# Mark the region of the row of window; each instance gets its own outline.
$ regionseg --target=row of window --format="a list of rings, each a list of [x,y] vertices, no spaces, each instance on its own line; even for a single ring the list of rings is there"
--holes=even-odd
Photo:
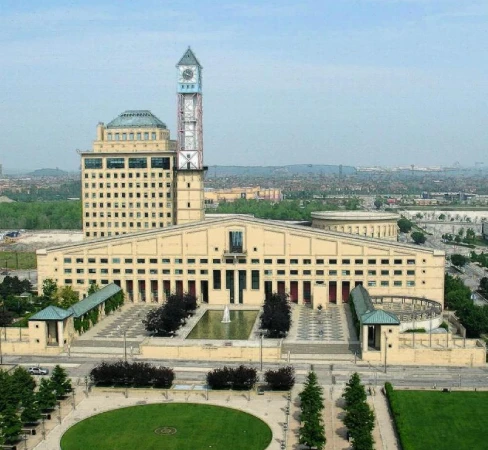
[[[196,264],[196,258],[188,258],[186,261],[187,264]],[[174,258],[174,264],[183,264],[183,258]],[[128,264],[133,263],[134,259],[132,258],[125,258],[123,263]],[[377,259],[368,259],[368,265],[373,265],[377,264]],[[146,262],[146,258],[137,258],[136,261],[139,264],[143,264]],[[158,264],[158,258],[152,258],[147,261],[152,264]],[[312,259],[303,259],[302,261],[304,265],[312,264]],[[167,258],[164,258],[160,261],[164,264],[167,264],[171,263],[171,259]],[[121,258],[112,258],[112,263],[117,264],[121,263]],[[351,264],[351,259],[342,259],[342,264],[345,265]],[[247,264],[247,259],[242,258],[237,260],[238,263],[243,264]],[[277,259],[276,264],[286,264],[286,259]],[[199,259],[199,264],[207,264],[209,260],[205,258],[203,259]],[[324,263],[325,259],[316,259],[315,264],[319,265]],[[299,259],[293,259],[289,260],[289,264],[298,264]],[[232,258],[227,258],[224,262],[234,264],[235,260]],[[260,264],[260,259],[251,259],[251,264]],[[337,264],[337,259],[330,259],[328,264],[333,265]],[[395,259],[393,264],[400,265],[403,263],[401,259]],[[274,260],[270,259],[264,259],[264,264],[272,264]],[[381,259],[381,264],[388,265],[390,260],[386,259]],[[355,259],[354,263],[359,265],[363,263],[363,259]],[[71,263],[73,259],[68,257],[63,259],[65,263]],[[215,264],[221,264],[221,259],[214,259],[211,261]],[[88,263],[96,263],[96,258],[88,258]],[[100,258],[100,263],[108,263],[108,258]],[[408,259],[406,264],[410,265],[414,264],[415,260]],[[83,258],[76,258],[76,263],[83,263]],[[401,272],[401,270],[396,270],[393,272]],[[380,271],[385,273],[385,270]]]
[[[117,132],[113,133],[110,132],[106,134],[108,141],[114,140],[117,141],[121,140],[125,141],[127,140],[131,141],[136,140],[140,141],[141,140],[157,140],[157,132],[143,132],[145,133],[140,132],[132,133],[134,132],[126,133],[125,132],[121,133]],[[162,140],[162,135],[161,138]]]
[[[98,173],[98,178],[101,179],[105,178],[110,179],[112,178],[117,179],[119,178],[119,174],[117,172],[113,173],[108,172],[104,174],[103,172]],[[97,172],[85,172],[85,179],[91,178],[93,179],[97,178]],[[132,172],[129,172],[127,178],[141,178],[141,173],[137,171],[134,175]],[[142,178],[146,179],[149,178],[149,174],[146,172],[142,173]],[[171,172],[164,172],[166,178],[171,178]],[[126,173],[120,173],[120,178],[126,179]],[[150,174],[150,178],[156,178],[156,173],[152,172]],[[163,178],[163,172],[158,172],[158,178]]]
[[[131,182],[127,184],[128,189],[133,189],[134,187],[138,189],[143,188],[156,188],[156,183],[151,183],[149,186],[149,183],[138,183],[140,182],[134,183]],[[96,189],[103,189],[104,187],[108,189],[114,188],[117,189],[119,188],[119,184],[117,183],[112,184],[108,183],[105,184],[102,182],[97,185],[96,183],[91,183],[91,188]],[[166,188],[171,188],[172,186],[171,182],[166,182]],[[90,189],[90,184],[85,182],[84,187],[86,189]],[[157,187],[162,188],[164,187],[164,183],[160,182]],[[126,183],[121,183],[120,188],[126,188]]]
[[[130,213],[121,212],[120,215],[121,218],[129,217],[130,218],[147,218],[151,217],[153,218],[160,217],[160,218],[164,217],[164,213],[162,212],[157,213],[152,211],[150,216],[148,212],[143,213],[141,212],[128,212]],[[107,217],[108,218],[112,218],[112,213],[114,218],[119,218],[119,212],[105,212],[101,211],[98,213],[98,217],[103,218]],[[93,212],[91,217],[97,217],[97,212]],[[171,217],[171,212],[167,212],[165,217]],[[84,217],[90,217],[90,213],[86,212]],[[162,203],[161,206],[162,208]]]
[[[106,233],[102,230],[98,236],[98,231],[90,232],[88,231],[84,233],[86,237],[105,237],[118,236],[121,234],[125,234],[128,232],[124,231],[120,233],[118,231],[113,233],[110,231]],[[174,224],[171,222],[166,222],[166,227],[172,226]],[[142,229],[141,223],[137,221],[137,228]],[[159,222],[159,227],[161,228],[165,227],[163,222]],[[144,225],[144,229],[145,228],[149,229],[149,225],[145,221]],[[153,222],[152,228],[156,228],[155,222]],[[130,228],[134,228],[133,223],[130,223]]]
[[[65,268],[63,273],[68,274],[74,273],[81,274],[85,273],[85,269],[81,268],[73,269],[69,268]],[[146,269],[138,269],[134,272],[133,268],[125,268],[123,273],[128,274],[136,273],[141,274],[146,274]],[[347,270],[341,270],[341,276],[350,276],[353,271]],[[354,273],[355,276],[363,276],[365,271],[357,269]],[[329,276],[338,276],[338,271],[334,270],[327,271]],[[377,276],[377,272],[374,270],[370,270],[366,272],[368,276]],[[269,276],[273,276],[273,270],[263,270],[264,275]],[[118,274],[122,273],[120,268],[114,268],[110,270],[114,274]],[[386,270],[381,270],[381,276],[390,276],[390,271]],[[415,270],[410,270],[405,272],[407,276],[415,276]],[[158,269],[148,269],[148,274],[158,274]],[[277,275],[287,275],[286,270],[276,270]],[[299,275],[299,270],[290,270],[288,275]],[[301,275],[312,275],[312,270],[303,270]],[[314,275],[325,275],[325,270],[316,270]],[[109,269],[101,268],[99,273],[104,274],[109,274]],[[174,269],[174,273],[178,275],[183,274],[183,269]],[[403,276],[403,271],[394,271],[393,276]],[[97,273],[97,269],[92,268],[87,269],[87,273]],[[187,274],[196,274],[196,269],[187,269]],[[171,273],[170,269],[162,269],[162,274],[169,274]],[[201,269],[199,274],[207,274],[209,270]]]
[[[84,202],[84,208],[86,209],[91,207],[96,208],[120,208],[124,209],[128,207],[129,209],[133,208],[137,209],[144,208],[149,208],[149,203],[142,203],[138,202],[134,203],[130,202],[129,203],[121,202],[122,203],[114,202],[113,207],[111,202],[104,203],[102,202],[97,204],[96,202],[88,203],[90,202]],[[166,208],[172,208],[172,202],[166,202]],[[158,205],[159,209],[164,207],[162,201]],[[156,208],[156,203],[151,203],[151,208]]]
[[[144,169],[148,168],[148,157],[133,157],[125,158],[121,157],[111,158],[105,158],[106,165],[105,169],[125,169],[127,164],[128,169]],[[171,166],[170,157],[150,157],[150,164],[152,169],[161,169],[170,170]],[[98,157],[87,157],[84,161],[84,169],[104,169],[103,164],[104,158]]]
[[[151,193],[147,192],[142,193],[138,192],[134,193],[129,191],[128,198],[156,198],[156,193],[154,192]],[[94,199],[99,198],[112,198],[112,194],[109,192],[105,194],[102,192],[97,193],[95,192],[90,195],[88,192],[85,192],[84,197],[86,199],[90,198]],[[164,192],[158,192],[158,198],[172,198],[172,191],[168,191],[164,196]],[[122,192],[120,195],[121,198],[126,198],[126,193]],[[119,192],[114,193],[114,198],[119,198]]]

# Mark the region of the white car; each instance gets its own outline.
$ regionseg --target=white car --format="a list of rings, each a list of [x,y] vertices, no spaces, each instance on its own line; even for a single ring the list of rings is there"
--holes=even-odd
[[[46,375],[49,373],[48,369],[40,367],[29,367],[28,370],[29,373],[33,375]]]

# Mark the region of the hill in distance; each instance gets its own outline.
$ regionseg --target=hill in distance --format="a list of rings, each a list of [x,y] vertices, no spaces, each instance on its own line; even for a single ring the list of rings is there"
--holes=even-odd
[[[347,175],[356,173],[355,167],[351,166],[328,165],[312,164],[300,164],[298,165],[274,166],[218,166],[216,165],[208,166],[208,177],[248,176],[264,176],[275,176],[314,175],[339,175],[342,167],[342,174]]]
[[[45,169],[40,169],[34,170],[34,171],[27,174],[28,176],[37,177],[63,177],[69,175],[69,172],[67,172],[57,168],[54,169],[50,168],[43,168]]]

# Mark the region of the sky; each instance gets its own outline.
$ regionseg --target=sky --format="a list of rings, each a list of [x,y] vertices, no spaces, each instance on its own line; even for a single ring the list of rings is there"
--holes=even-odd
[[[386,0],[174,1],[85,0],[81,1],[0,0],[0,163],[7,169],[28,169],[54,167],[72,171],[79,168],[78,150],[90,150],[98,122],[108,122],[127,109],[149,109],[168,125],[175,139],[176,111],[176,63],[190,45],[203,66],[204,138],[204,164],[213,165],[341,164],[359,166],[438,165],[449,166],[457,162],[467,167],[484,161],[488,148],[488,0]]]

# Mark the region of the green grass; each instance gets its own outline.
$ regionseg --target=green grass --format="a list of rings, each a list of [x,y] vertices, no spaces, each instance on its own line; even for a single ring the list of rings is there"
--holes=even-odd
[[[36,252],[16,252],[0,251],[0,268],[8,268],[9,270],[20,269],[34,269],[37,267]]]
[[[249,414],[229,408],[197,404],[177,404],[155,404],[125,408],[103,413],[86,419],[76,424],[65,433],[61,440],[61,450],[84,450],[88,449],[107,450],[132,450],[136,449],[153,450],[187,450],[210,448],[217,450],[231,449],[236,450],[263,450],[270,444],[272,437],[271,429],[261,420]],[[178,431],[172,435],[157,435],[154,430],[160,427],[174,427]]]
[[[488,417],[486,413],[488,405],[488,392],[454,392],[446,393],[439,391],[411,391],[393,390],[391,404],[395,416],[395,420],[402,444],[403,450],[474,450],[487,448],[488,432]]]

